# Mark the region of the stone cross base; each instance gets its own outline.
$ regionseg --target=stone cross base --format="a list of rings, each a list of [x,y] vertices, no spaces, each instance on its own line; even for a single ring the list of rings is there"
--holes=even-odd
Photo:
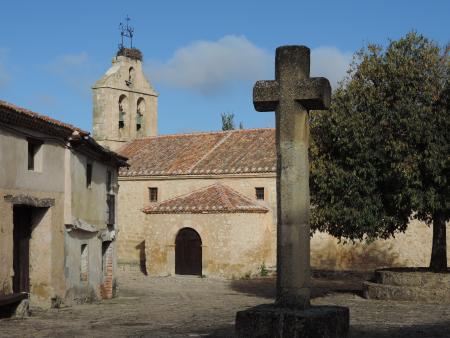
[[[237,313],[236,318],[236,336],[240,338],[248,337],[269,338],[286,338],[290,337],[315,338],[343,338],[348,336],[349,326],[349,309],[344,307],[332,306],[313,306],[305,310],[300,310],[287,308],[283,308],[270,304],[257,306]]]

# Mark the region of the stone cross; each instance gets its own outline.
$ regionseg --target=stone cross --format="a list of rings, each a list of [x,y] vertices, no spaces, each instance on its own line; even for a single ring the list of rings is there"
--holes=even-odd
[[[314,78],[309,78],[310,66],[310,49],[304,46],[283,46],[276,49],[275,74],[275,81],[257,81],[253,90],[253,98],[254,106],[257,111],[276,111],[277,180],[277,294],[276,305],[304,309],[308,308],[310,304],[310,204],[309,181],[309,165],[308,154],[309,138],[308,111],[314,109],[319,110],[328,109],[331,98],[331,88],[328,80],[322,77]]]

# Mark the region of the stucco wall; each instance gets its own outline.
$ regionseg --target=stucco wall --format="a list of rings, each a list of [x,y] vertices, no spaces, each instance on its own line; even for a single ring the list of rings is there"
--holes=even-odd
[[[64,298],[65,288],[64,265],[64,197],[63,193],[42,192],[31,190],[0,189],[0,294],[8,294],[12,292],[12,279],[14,275],[13,264],[13,204],[3,198],[8,195],[17,196],[25,195],[37,199],[54,199],[55,204],[48,208],[44,208],[33,214],[32,223],[32,231],[30,243],[30,292],[32,305],[49,307],[52,297]]]
[[[15,132],[5,130],[0,127],[0,187],[6,189],[24,189],[40,191],[57,192],[64,192],[64,149],[61,144],[50,139],[45,139],[44,135],[30,131],[26,131],[26,135],[44,138],[45,142],[41,147],[39,151],[38,160],[40,168],[34,171],[28,170],[28,143],[25,135],[19,135]]]
[[[63,239],[64,223],[64,149],[61,144],[38,133],[18,128],[14,131],[0,128],[0,294],[6,294],[12,292],[13,262],[13,204],[5,199],[5,196],[26,196],[37,199],[54,199],[55,205],[43,211],[42,215],[34,215],[32,237],[30,241],[30,283],[31,299],[34,305],[50,306],[50,297],[64,295],[64,243]],[[40,147],[35,171],[28,170],[28,147],[27,136],[37,137],[44,140],[44,144]]]
[[[271,230],[273,234],[270,251],[276,246],[275,226],[276,222],[276,215],[271,211],[275,210],[276,200],[275,179],[272,177],[246,177],[238,176],[225,178],[215,177],[210,178],[178,179],[165,178],[156,180],[128,180],[120,179],[119,184],[120,184],[118,222],[122,226],[118,235],[118,260],[119,264],[128,264],[139,265],[142,253],[142,243],[145,239],[145,233],[150,221],[141,210],[145,206],[149,204],[149,196],[148,187],[158,187],[158,201],[162,201],[185,194],[218,182],[228,186],[242,194],[256,200],[255,193],[255,187],[265,187],[266,200],[261,203],[271,210],[266,214],[268,219],[272,225]],[[161,227],[165,227],[162,223]]]
[[[122,226],[118,241],[118,260],[120,264],[131,264],[138,265],[142,257],[142,247],[147,253],[151,241],[149,229],[153,231],[168,232],[173,235],[174,230],[169,231],[165,228],[168,224],[172,226],[180,223],[182,219],[191,219],[189,215],[183,214],[172,220],[167,216],[146,215],[141,212],[142,207],[149,204],[148,187],[158,187],[159,201],[172,198],[212,184],[217,181],[228,186],[249,197],[254,198],[254,187],[265,187],[267,192],[267,205],[271,210],[267,215],[272,221],[271,232],[272,236],[270,251],[275,254],[276,240],[276,200],[275,175],[271,177],[239,177],[185,178],[177,177],[173,179],[166,177],[157,179],[133,180],[124,177],[120,179],[119,212],[119,222]],[[314,268],[321,269],[350,270],[372,270],[379,267],[394,266],[428,266],[431,253],[432,229],[422,222],[412,221],[405,233],[399,233],[393,238],[386,240],[378,240],[370,244],[362,243],[350,244],[339,243],[337,239],[325,233],[315,233],[311,241],[311,263]],[[450,243],[450,224],[447,224],[447,243]],[[213,223],[214,217],[210,215],[202,215]],[[450,245],[447,245],[447,254],[450,265]],[[161,268],[160,273],[165,274],[169,270]],[[150,257],[159,255],[155,253],[149,253]]]
[[[109,167],[100,162],[91,159],[79,153],[72,152],[71,163],[71,195],[72,207],[71,212],[73,218],[81,218],[89,223],[94,225],[101,229],[106,228],[106,187],[107,171],[110,170],[112,175],[116,175],[115,168]],[[86,170],[87,163],[92,164],[92,179],[90,187],[87,187]]]
[[[275,257],[274,248],[272,244],[273,236],[271,220],[269,215],[262,213],[235,213],[231,214],[146,214],[147,226],[145,237],[145,254],[147,273],[152,276],[175,275],[175,238],[181,228],[192,228],[200,235],[202,242],[202,274],[211,277],[224,277],[228,278],[241,277],[247,274],[257,274],[261,265],[270,266],[275,264]]]
[[[52,299],[64,299],[68,291],[68,299],[79,298],[79,294],[73,292],[79,285],[79,268],[80,248],[84,241],[89,241],[89,265],[90,271],[87,290],[92,289],[97,297],[103,280],[102,269],[102,240],[112,240],[111,236],[97,236],[106,231],[106,193],[107,165],[92,159],[93,169],[91,188],[86,188],[86,168],[87,156],[66,148],[63,142],[31,130],[16,129],[0,126],[0,294],[12,293],[13,261],[13,204],[20,204],[34,206],[35,201],[52,200],[52,206],[32,210],[32,230],[30,244],[30,299],[33,306],[50,307]],[[29,135],[43,141],[36,158],[36,170],[28,170],[28,139]],[[78,230],[69,234],[66,229],[77,217],[95,226],[97,231],[88,233]],[[117,186],[117,168],[110,167],[112,174],[112,185]],[[116,250],[113,243],[112,251],[115,256]],[[116,260],[113,256],[113,265],[114,271]]]
[[[116,220],[114,228],[107,228],[107,193],[106,186],[108,169],[111,173],[112,183],[113,188],[117,185],[117,169],[95,160],[85,155],[75,152],[70,152],[70,182],[66,184],[66,198],[70,198],[70,212],[66,218],[66,224],[71,224],[75,218],[80,219],[94,226],[96,231],[89,232],[88,231],[67,229],[65,238],[66,248],[66,262],[65,266],[66,280],[66,303],[79,303],[101,298],[100,290],[105,278],[102,263],[102,239],[98,234],[103,233],[115,234],[117,230],[117,197],[116,201]],[[88,250],[88,283],[80,281],[81,253],[81,247],[86,243]],[[116,265],[115,248],[115,238],[107,237],[114,240],[111,243],[113,255],[113,276],[115,276]],[[87,163],[92,164],[92,179],[89,188],[87,184]],[[108,193],[116,193],[114,188]]]
[[[396,234],[395,238],[391,238],[386,240],[377,240],[369,244],[361,242],[353,243],[338,243],[337,239],[325,233],[315,233],[311,242],[311,266],[321,269],[346,270],[372,270],[379,267],[422,266],[428,266],[431,258],[432,238],[432,228],[417,220],[410,221],[410,223],[406,232]],[[447,259],[450,267],[450,223],[447,223]]]

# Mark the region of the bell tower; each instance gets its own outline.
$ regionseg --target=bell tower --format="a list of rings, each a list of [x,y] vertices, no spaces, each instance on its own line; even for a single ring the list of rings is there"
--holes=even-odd
[[[126,143],[137,138],[157,135],[157,105],[158,95],[146,78],[142,70],[142,54],[140,50],[132,47],[133,30],[127,23],[126,27],[121,24],[121,30],[122,42],[116,55],[112,61],[112,65],[102,78],[93,85],[93,137],[102,145],[112,150],[116,150]],[[130,48],[125,48],[123,44],[124,35],[130,39]]]

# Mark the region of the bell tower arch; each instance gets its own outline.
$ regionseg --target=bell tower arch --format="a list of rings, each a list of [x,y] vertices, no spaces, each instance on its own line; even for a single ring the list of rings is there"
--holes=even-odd
[[[102,78],[95,83],[92,88],[93,94],[93,137],[102,145],[112,150],[116,150],[126,143],[137,138],[157,135],[157,107],[158,95],[144,74],[142,68],[142,53],[137,48],[126,48],[122,46],[112,61],[112,65]]]

